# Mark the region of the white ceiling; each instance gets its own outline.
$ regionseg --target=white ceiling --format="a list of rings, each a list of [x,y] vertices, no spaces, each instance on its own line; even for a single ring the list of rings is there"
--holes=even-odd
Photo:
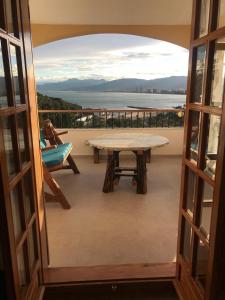
[[[191,22],[191,14],[192,0],[29,0],[30,3],[31,19],[32,24],[56,24],[99,25],[189,25]]]

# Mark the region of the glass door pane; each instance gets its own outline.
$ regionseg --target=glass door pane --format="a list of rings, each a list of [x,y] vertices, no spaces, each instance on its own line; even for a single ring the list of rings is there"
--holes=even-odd
[[[18,270],[19,280],[20,289],[23,294],[26,292],[28,283],[29,282],[28,277],[27,269],[25,263],[26,259],[24,258],[26,257],[25,252],[25,243],[21,248],[17,257]]]
[[[190,261],[191,257],[191,252],[192,234],[192,229],[190,225],[184,217],[182,221],[183,223],[183,238],[182,253],[184,257],[187,261]]]
[[[14,124],[14,118],[12,115],[11,117],[3,118],[2,122],[3,124],[3,131],[4,143],[6,159],[7,164],[8,174],[10,177],[14,175],[15,175],[18,170],[18,166],[16,162],[16,152],[17,150],[13,141],[15,138],[16,134]]]
[[[0,108],[2,107],[6,107],[8,106],[7,95],[6,85],[5,76],[4,66],[3,59],[2,47],[1,42],[2,42],[0,38]]]
[[[200,220],[200,229],[205,235],[208,240],[209,240],[210,234],[210,229],[211,217],[213,201],[213,189],[210,185],[205,182],[203,184],[203,194],[201,203]]]
[[[205,159],[204,170],[207,174],[207,175],[213,179],[215,178],[216,169],[216,165],[218,157],[218,146],[219,140],[220,126],[221,118],[218,116],[214,115],[210,115],[208,119],[208,133],[204,133],[207,134],[207,144],[205,154]]]
[[[7,26],[7,30],[8,34],[14,35],[14,36],[18,38],[19,36],[18,31],[17,16],[17,9],[16,0],[7,0],[3,2],[5,2],[6,12]]]
[[[4,30],[6,29],[4,17],[4,13],[3,9],[1,9],[0,10],[0,28]],[[3,4],[4,6],[3,1],[3,0],[0,0],[0,7],[4,8],[2,7],[4,7]]]
[[[18,136],[20,152],[20,157],[22,164],[28,161],[29,161],[29,144],[28,140],[27,123],[26,112],[22,112],[22,113],[17,114],[18,128]]]
[[[225,26],[225,0],[220,0],[219,3],[219,10],[218,23],[218,27],[222,27]]]
[[[208,249],[200,239],[196,237],[197,247],[196,261],[195,272],[195,278],[198,284],[203,288],[204,288],[206,283],[206,279],[208,263],[208,257],[209,253]]]
[[[197,51],[196,64],[194,72],[194,80],[193,82],[194,86],[193,93],[192,97],[191,102],[200,103],[202,103],[203,99],[203,88],[205,72],[206,54],[206,46],[201,46],[199,47],[198,47],[196,51]]]
[[[212,76],[211,87],[211,94],[210,105],[220,107],[222,107],[224,94],[224,90],[225,70],[225,38],[224,38],[217,40],[215,43],[215,50],[213,68],[212,72],[213,72]]]
[[[198,36],[201,37],[207,34],[208,33],[209,17],[210,0],[201,0],[200,20],[199,31]]]
[[[185,198],[186,196],[185,204],[185,208],[188,214],[192,217],[193,217],[194,205],[195,192],[196,186],[196,177],[195,173],[188,169],[186,175],[187,173],[186,183],[187,181],[186,193]]]
[[[24,202],[26,217],[26,221],[29,222],[29,221],[32,216],[34,212],[34,199],[33,195],[34,191],[33,189],[32,174],[29,170],[23,178],[23,187],[24,195],[23,193]]]
[[[200,112],[195,111],[191,111],[190,114],[190,147],[188,155],[188,158],[197,161],[198,159],[199,141],[200,123]]]
[[[16,46],[10,45],[11,62],[11,66],[14,92],[15,102],[17,105],[22,103],[24,102],[23,100],[22,87],[20,84],[20,79],[22,82],[23,78],[23,75],[22,77],[21,71],[19,67],[18,55],[18,51],[19,51]]]
[[[30,269],[32,273],[32,268],[33,268],[37,259],[37,244],[36,239],[37,241],[36,234],[36,226],[35,222],[34,222],[29,231],[28,237],[29,249],[29,257]]]
[[[14,229],[15,239],[17,242],[20,237],[21,237],[24,227],[23,217],[22,210],[23,210],[22,205],[21,192],[21,188],[19,184],[11,191],[11,201],[12,213]]]

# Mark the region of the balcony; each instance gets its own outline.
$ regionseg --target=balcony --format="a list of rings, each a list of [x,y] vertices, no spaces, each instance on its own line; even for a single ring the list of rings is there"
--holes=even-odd
[[[154,110],[132,111],[72,111],[68,112],[62,111],[40,111],[40,119],[50,118],[57,125],[59,131],[72,126],[76,128],[67,128],[68,134],[62,137],[65,142],[72,142],[74,146],[72,154],[82,174],[74,175],[70,170],[64,170],[53,173],[53,177],[57,180],[71,205],[71,210],[63,210],[58,203],[47,203],[47,220],[51,267],[82,267],[111,265],[115,266],[127,264],[170,264],[176,260],[176,251],[178,219],[178,209],[180,186],[181,164],[181,158],[183,147],[183,110]],[[94,164],[92,150],[87,144],[87,139],[107,133],[120,133],[122,132],[137,132],[161,135],[169,139],[170,143],[164,147],[152,150],[152,162],[148,164],[147,179],[148,191],[146,195],[137,195],[129,177],[121,178],[113,193],[103,194],[102,189],[106,167],[105,151],[101,151],[100,164]],[[127,152],[121,154],[121,165],[128,166],[133,166],[135,162],[132,154]],[[68,113],[73,115],[73,123],[66,123]],[[90,118],[95,113],[98,117]]]

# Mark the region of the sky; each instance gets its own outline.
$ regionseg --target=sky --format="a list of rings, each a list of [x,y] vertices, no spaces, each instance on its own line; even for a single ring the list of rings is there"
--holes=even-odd
[[[170,43],[154,39],[132,35],[116,34],[96,34],[72,38],[58,41],[34,48],[34,58],[36,78],[39,83],[42,82],[63,81],[71,78],[86,79],[100,79],[111,80],[123,78],[129,78],[152,79],[173,76],[186,76],[188,69],[188,50]]]

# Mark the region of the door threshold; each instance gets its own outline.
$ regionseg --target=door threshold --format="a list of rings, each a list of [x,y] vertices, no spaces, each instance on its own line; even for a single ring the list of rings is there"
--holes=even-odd
[[[92,282],[117,281],[129,281],[152,280],[166,280],[175,278],[176,263],[172,262],[172,263],[136,264],[117,265],[99,266],[75,267],[51,267],[44,269],[44,283],[46,286],[50,285],[67,284],[71,284]]]
[[[63,285],[55,285],[49,286],[45,288],[45,293],[43,299],[44,300],[80,299],[85,300],[93,299],[94,300],[117,299],[121,299],[138,300],[143,299],[174,300],[179,300],[174,287],[172,280],[153,281],[136,282],[108,283],[110,282],[98,284],[94,283],[85,284]]]

